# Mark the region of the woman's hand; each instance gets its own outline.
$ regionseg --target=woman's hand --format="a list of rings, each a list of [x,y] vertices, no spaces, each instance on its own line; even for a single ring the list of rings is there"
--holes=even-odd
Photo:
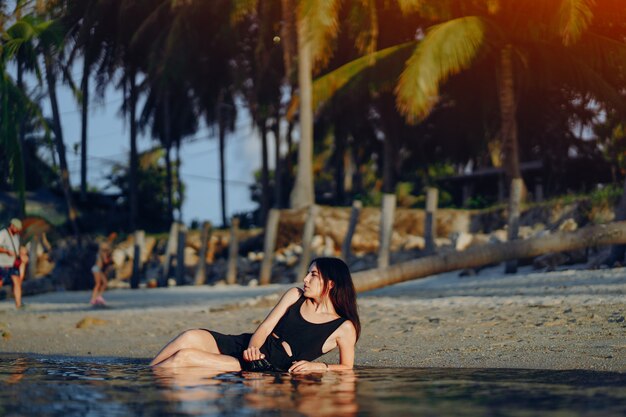
[[[253,361],[265,358],[265,355],[261,353],[259,348],[257,347],[249,347],[243,351],[243,359],[247,361]]]
[[[302,361],[297,361],[292,364],[288,371],[293,373],[312,372],[323,372],[329,369],[325,363],[317,362],[312,362],[301,360]]]

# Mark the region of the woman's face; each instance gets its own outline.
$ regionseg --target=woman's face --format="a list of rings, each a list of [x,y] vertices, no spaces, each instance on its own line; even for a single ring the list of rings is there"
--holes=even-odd
[[[314,262],[309,269],[308,273],[304,279],[304,296],[310,298],[319,298],[323,295],[324,289],[324,281]]]

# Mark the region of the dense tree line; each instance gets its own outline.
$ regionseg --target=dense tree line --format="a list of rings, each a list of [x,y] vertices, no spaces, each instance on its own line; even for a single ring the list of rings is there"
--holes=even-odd
[[[375,205],[383,193],[398,193],[404,205],[417,204],[424,185],[442,185],[441,178],[480,168],[501,168],[506,182],[523,176],[521,162],[541,161],[546,195],[583,189],[601,181],[623,181],[624,118],[626,114],[626,7],[621,0],[447,0],[330,0],[210,0],[21,0],[0,5],[0,29],[2,33],[0,101],[1,120],[0,189],[17,191],[23,197],[24,190],[47,185],[62,189],[73,233],[80,233],[76,205],[88,201],[88,168],[89,106],[111,86],[123,92],[121,111],[129,126],[130,152],[127,169],[111,175],[122,192],[127,230],[145,227],[141,196],[157,185],[143,174],[136,143],[138,131],[148,132],[162,151],[146,156],[162,158],[162,191],[148,193],[158,197],[163,210],[152,223],[167,224],[179,213],[184,192],[177,168],[179,150],[203,123],[218,129],[221,172],[222,223],[226,224],[224,168],[224,148],[242,107],[247,109],[262,142],[261,169],[251,195],[260,203],[256,222],[261,225],[270,207],[302,207],[315,202],[344,205],[358,198]],[[56,93],[59,84],[70,86],[82,108],[81,184],[71,185]],[[42,101],[49,101],[51,115],[42,114]],[[274,140],[275,156],[268,155],[268,140]],[[73,79],[72,68],[82,68],[80,79]],[[269,170],[269,159],[276,160],[274,171]],[[53,155],[42,159],[42,151]]]

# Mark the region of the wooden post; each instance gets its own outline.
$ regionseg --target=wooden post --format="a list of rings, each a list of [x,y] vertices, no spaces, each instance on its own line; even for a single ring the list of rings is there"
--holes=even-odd
[[[320,208],[314,204],[309,206],[307,216],[304,227],[302,242],[302,253],[296,277],[296,281],[303,278],[306,275],[311,258],[311,245],[315,229],[315,221]]]
[[[520,210],[521,196],[523,185],[523,180],[520,178],[514,178],[511,182],[511,186],[509,199],[508,228],[508,241],[511,242],[518,238],[519,228]],[[517,259],[506,261],[505,268],[505,273],[517,273]]]
[[[472,197],[473,190],[472,189],[472,185],[467,182],[463,184],[462,189],[462,207],[467,207],[469,204]]]
[[[426,253],[433,254],[436,250],[435,237],[436,239],[436,214],[438,203],[438,189],[431,187],[427,187],[426,205],[425,218],[424,233]]]
[[[185,264],[184,262],[185,258],[186,228],[184,224],[180,224],[178,229],[177,250],[176,278],[177,285],[185,285]]]
[[[535,202],[542,202],[544,198],[543,195],[543,186],[541,182],[539,182],[535,184]]]
[[[133,265],[132,274],[130,282],[131,288],[135,289],[139,288],[139,284],[140,282],[143,269],[143,262],[142,255],[145,250],[145,232],[141,230],[135,231],[134,236]]]
[[[390,261],[390,253],[391,239],[395,214],[396,202],[396,198],[395,194],[384,194],[381,212],[380,233],[380,243],[378,259],[378,266],[379,268],[388,266]]]
[[[500,175],[498,178],[497,187],[498,185],[498,197],[497,201],[500,203],[505,201],[505,182],[504,177]]]
[[[261,267],[259,282],[260,285],[266,285],[270,283],[271,279],[271,272],[278,228],[280,217],[280,210],[276,209],[270,209],[265,229],[264,250],[264,255]]]
[[[239,243],[238,240],[239,229],[240,219],[237,217],[233,217],[231,220],[231,229],[229,247],[229,256],[227,273],[226,280],[227,284],[232,285],[236,283],[237,279],[237,264]]]
[[[353,203],[350,217],[348,227],[342,246],[342,259],[347,262],[350,255],[352,239],[357,225],[361,209],[362,209],[362,202],[356,199]]]
[[[207,221],[203,222],[201,237],[201,244],[199,252],[199,258],[197,267],[194,279],[196,285],[204,285],[206,282],[206,265],[207,247],[210,236],[212,230],[211,223]]]
[[[26,279],[32,279],[36,278],[37,265],[38,257],[38,249],[40,245],[40,234],[35,234],[32,239],[29,247],[28,254],[29,260],[27,266],[26,275]]]
[[[167,281],[170,275],[170,272],[172,257],[176,252],[177,244],[179,223],[173,222],[171,225],[167,244],[164,258],[163,265],[161,280],[158,284],[160,286],[167,286]]]

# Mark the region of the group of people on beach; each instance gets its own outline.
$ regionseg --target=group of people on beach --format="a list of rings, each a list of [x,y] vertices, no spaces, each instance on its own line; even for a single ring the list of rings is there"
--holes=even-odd
[[[183,332],[164,347],[151,362],[152,366],[162,369],[189,367],[193,366],[228,372],[247,371],[306,372],[350,369],[354,366],[355,346],[361,331],[354,284],[348,266],[339,258],[319,257],[311,262],[301,288],[295,287],[288,290],[254,332],[230,335],[207,329],[193,329]],[[12,283],[16,308],[22,308],[21,287],[28,261],[28,252],[19,240],[23,222],[13,218],[8,226],[0,231],[0,283]],[[105,242],[100,244],[92,271],[95,283],[90,302],[93,306],[106,305],[102,295],[107,285],[106,271],[113,263],[110,243]],[[330,364],[314,361],[335,348],[339,349],[339,364]]]
[[[21,241],[21,236],[23,229],[23,225],[21,220],[17,218],[10,219],[9,226],[0,229],[0,287],[7,285],[11,285],[16,308],[21,309],[24,305],[22,302],[22,286],[26,273],[26,268],[29,262],[29,257],[27,247]],[[106,302],[102,296],[107,286],[107,272],[113,265],[111,244],[107,242],[102,242],[99,247],[94,264],[91,270],[94,280],[94,286],[90,300],[90,304],[94,306],[105,306]]]

